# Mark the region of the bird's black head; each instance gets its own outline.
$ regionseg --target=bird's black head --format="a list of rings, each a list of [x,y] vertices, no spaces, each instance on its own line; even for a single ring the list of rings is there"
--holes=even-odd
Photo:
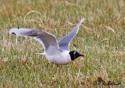
[[[79,53],[76,51],[70,51],[69,53],[72,61],[73,60],[74,60],[80,56],[83,56],[84,58],[84,55]]]

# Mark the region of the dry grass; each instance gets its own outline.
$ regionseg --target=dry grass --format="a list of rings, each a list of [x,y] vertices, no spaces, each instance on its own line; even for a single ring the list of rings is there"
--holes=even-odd
[[[111,87],[123,87],[125,83],[125,57],[124,59],[125,53],[125,10],[124,12],[125,4],[125,0],[69,0],[65,1],[61,0],[60,1],[56,0],[23,0],[0,0],[0,87],[5,87],[3,88],[10,87],[28,87],[26,88],[33,87],[71,87],[69,88],[76,87],[108,87],[110,86],[105,85],[97,85],[99,84],[97,80],[99,76],[104,80],[106,85],[110,81],[115,84],[120,83],[121,86],[115,85]],[[31,38],[18,37],[9,35],[9,29],[15,27],[25,27],[37,29],[41,29],[49,32],[55,35],[58,40],[72,30],[73,27],[79,22],[81,18],[86,18],[86,20],[80,28],[78,35],[74,38],[70,45],[71,45],[71,50],[76,50],[84,54],[86,58],[79,58],[72,63],[64,66],[49,65],[47,69],[47,60],[42,56],[34,54],[38,52],[43,52],[43,49],[40,44]]]

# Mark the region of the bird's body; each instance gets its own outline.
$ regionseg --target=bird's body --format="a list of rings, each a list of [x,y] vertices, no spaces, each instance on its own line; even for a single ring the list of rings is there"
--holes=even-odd
[[[42,30],[31,29],[27,28],[14,28],[10,29],[9,33],[12,34],[19,36],[35,37],[33,38],[38,41],[40,43],[41,43],[44,49],[44,53],[37,53],[46,57],[48,61],[48,63],[50,63],[58,65],[64,65],[69,63],[75,60],[77,57],[82,56],[84,57],[84,55],[80,54],[76,51],[71,51],[69,50],[69,46],[70,42],[73,38],[78,32],[79,27],[84,20],[84,17],[79,23],[69,34],[65,36],[57,43],[55,36],[49,33]]]
[[[69,51],[65,51],[61,52],[61,51],[57,53],[59,54],[47,54],[49,53],[45,54],[45,56],[49,62],[50,63],[58,65],[64,65],[69,63],[72,62],[71,57],[70,59]]]

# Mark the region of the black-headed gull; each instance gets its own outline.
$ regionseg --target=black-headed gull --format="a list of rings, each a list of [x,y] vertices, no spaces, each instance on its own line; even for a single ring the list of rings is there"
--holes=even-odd
[[[73,38],[78,32],[79,27],[84,20],[84,17],[77,25],[70,33],[65,36],[57,43],[56,38],[55,36],[47,32],[42,30],[38,30],[27,28],[14,28],[10,29],[9,33],[12,34],[19,36],[35,37],[33,38],[38,41],[40,43],[41,43],[44,49],[44,53],[37,53],[40,54],[46,57],[48,61],[48,63],[50,63],[58,65],[64,65],[69,63],[73,61],[80,56],[83,56],[84,58],[84,55],[79,53],[76,51],[70,51],[69,46],[70,42]]]

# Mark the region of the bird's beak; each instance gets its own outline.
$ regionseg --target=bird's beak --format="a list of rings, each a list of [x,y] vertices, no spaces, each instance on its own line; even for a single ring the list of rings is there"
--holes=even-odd
[[[79,55],[84,57],[86,57],[82,54]]]

